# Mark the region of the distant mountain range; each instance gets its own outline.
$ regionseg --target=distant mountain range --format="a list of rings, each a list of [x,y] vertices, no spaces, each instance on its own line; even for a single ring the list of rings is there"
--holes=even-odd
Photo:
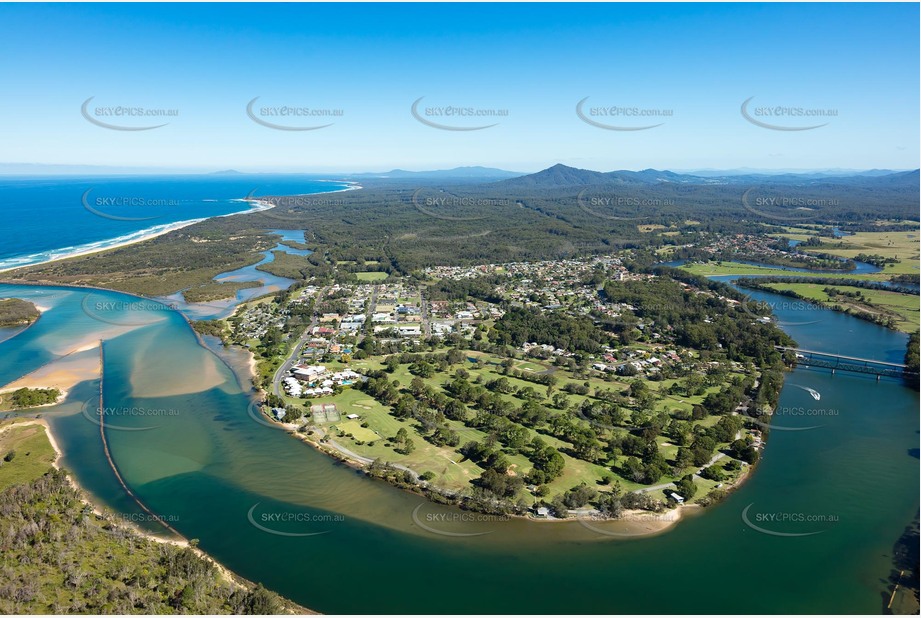
[[[643,186],[675,184],[690,185],[716,185],[754,183],[784,184],[809,183],[859,184],[863,186],[884,185],[918,185],[918,170],[898,171],[882,169],[860,170],[831,169],[803,171],[791,170],[771,170],[740,168],[728,170],[703,170],[682,173],[665,170],[646,169],[639,171],[622,170],[602,172],[571,167],[559,163],[546,169],[530,174],[480,166],[467,166],[450,169],[415,171],[396,169],[386,172],[326,173],[285,171],[280,174],[300,174],[311,178],[381,179],[432,181],[441,179],[458,181],[491,183],[512,190],[532,190],[610,185],[639,187]],[[18,163],[0,163],[0,176],[108,176],[198,174],[217,176],[268,174],[273,172],[243,172],[233,169],[214,171],[174,168]]]
[[[873,170],[835,175],[824,172],[786,173],[776,174],[754,173],[745,174],[731,173],[719,175],[715,172],[708,176],[676,173],[666,170],[647,169],[640,171],[623,170],[607,172],[580,169],[558,164],[538,172],[501,181],[493,184],[504,189],[519,190],[550,189],[596,186],[628,186],[674,184],[695,185],[712,185],[758,183],[783,184],[846,184],[907,186],[919,184],[919,170],[896,172],[885,170]]]
[[[678,173],[703,177],[720,177],[746,175],[776,175],[795,174],[799,175],[806,174],[813,176],[831,176],[835,177],[848,176],[881,176],[910,170],[875,169],[867,170],[840,168],[805,170],[792,168],[788,169],[743,168],[739,168],[722,170],[709,168],[696,170],[676,170]]]
[[[400,179],[423,178],[453,178],[476,179],[500,179],[522,176],[521,172],[513,172],[496,168],[491,168],[479,166],[466,166],[445,170],[411,171],[400,169],[395,169],[388,172],[376,173],[368,172],[351,174],[350,177],[365,178],[389,178]]]

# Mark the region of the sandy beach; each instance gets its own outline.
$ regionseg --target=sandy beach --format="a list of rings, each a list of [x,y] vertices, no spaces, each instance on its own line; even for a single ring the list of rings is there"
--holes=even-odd
[[[97,341],[96,345],[85,345],[77,348],[63,357],[50,362],[30,373],[14,381],[0,387],[0,394],[17,390],[21,388],[42,389],[57,389],[62,392],[56,403],[63,401],[68,391],[77,384],[84,381],[98,379],[100,375],[101,368]]]
[[[143,229],[137,232],[140,236],[101,246],[88,247],[84,249],[76,248],[71,252],[33,263],[0,268],[0,273],[26,268],[77,257],[88,255],[123,247],[146,241],[206,220],[210,217],[205,217],[156,226],[145,233]],[[242,201],[250,204],[251,208],[247,210],[223,215],[218,215],[215,217],[226,217],[253,213],[271,209],[275,207],[274,203],[259,198],[240,198],[232,201]],[[349,184],[347,188],[304,195],[321,195],[361,189],[361,186],[351,182],[330,180],[330,182]]]
[[[149,233],[139,237],[103,246],[87,248],[82,250],[78,249],[72,252],[52,258],[29,264],[26,264],[3,268],[0,268],[0,273],[26,268],[77,257],[88,255],[127,246],[155,238],[168,233],[200,222],[206,220],[203,218],[169,224],[162,228],[153,230]]]

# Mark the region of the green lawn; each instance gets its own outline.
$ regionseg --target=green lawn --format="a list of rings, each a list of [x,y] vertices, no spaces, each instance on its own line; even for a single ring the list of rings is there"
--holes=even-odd
[[[883,272],[889,274],[919,273],[919,258],[921,258],[921,244],[919,244],[919,235],[917,231],[903,232],[860,232],[837,239],[827,239],[821,245],[814,247],[803,247],[804,251],[825,253],[844,258],[852,258],[861,253],[899,259],[900,263],[886,266]],[[793,233],[777,235],[793,239],[804,240],[809,236],[809,230],[797,230]]]
[[[463,459],[454,446],[435,447],[418,433],[416,420],[394,418],[389,409],[359,390],[347,388],[337,396],[306,400],[289,399],[293,403],[306,408],[315,403],[336,403],[343,420],[330,426],[333,440],[361,456],[404,465],[420,473],[429,471],[435,474],[433,485],[450,490],[470,490],[470,482],[483,472],[475,463]],[[563,452],[565,463],[563,474],[549,485],[550,496],[557,495],[583,482],[600,491],[608,491],[611,487],[597,484],[606,475],[615,476],[623,490],[630,491],[644,487],[634,482],[621,478],[606,465],[594,464],[573,457]],[[498,368],[504,358],[482,352],[464,351],[469,360],[444,372],[438,372],[423,381],[437,391],[453,378],[454,372],[461,367],[468,370],[472,383],[479,379],[483,383],[502,377]],[[652,392],[662,393],[662,397],[656,404],[656,409],[671,412],[679,409],[688,411],[708,394],[720,390],[721,386],[708,387],[704,394],[690,397],[665,395],[664,391],[680,379],[670,379],[659,382],[646,382]],[[562,386],[569,382],[581,384],[588,382],[592,392],[598,387],[618,392],[628,389],[628,378],[605,379],[599,377],[575,378],[569,370],[557,367],[555,392],[562,392]],[[448,420],[449,427],[458,433],[461,445],[471,441],[483,441],[488,435],[479,429],[468,427],[461,422]],[[524,475],[533,467],[524,455],[506,451],[510,464],[509,474]],[[408,456],[397,452],[398,445],[386,441],[393,437],[404,427],[413,441],[415,449]],[[510,376],[505,376],[514,389],[531,387],[548,406],[546,386]],[[387,377],[407,388],[414,377],[409,371],[409,365],[401,364]],[[358,370],[374,370],[382,368],[384,356],[350,362],[349,367]],[[538,435],[548,444],[562,451],[568,450],[572,445],[555,437],[529,429],[531,436]],[[659,440],[665,458],[674,458],[678,448],[662,436]],[[537,362],[516,360],[515,368],[521,370],[528,367],[541,372],[546,366]],[[518,407],[523,403],[513,392],[501,396]],[[568,395],[569,402],[577,405],[592,396]],[[718,417],[708,417],[699,424],[709,426],[718,422]],[[527,492],[520,494],[527,504],[538,499]],[[344,421],[346,414],[359,414],[360,420]],[[659,483],[675,481],[671,476],[663,476]],[[339,436],[337,430],[342,430],[352,437]]]
[[[362,421],[358,420],[346,420],[337,423],[331,427],[331,430],[338,430],[347,434],[351,434],[355,440],[368,442],[377,440],[381,438],[379,434],[372,430],[361,426]]]
[[[384,272],[370,271],[360,272],[355,273],[355,274],[359,281],[364,281],[368,282],[375,281],[380,281],[385,279],[388,277],[388,273]]]
[[[549,367],[546,367],[535,362],[523,361],[517,361],[514,366],[514,370],[515,369],[522,371],[534,372],[537,373],[545,371]]]
[[[703,276],[724,276],[728,275],[749,276],[770,276],[774,275],[781,276],[811,276],[827,278],[856,279],[864,279],[874,281],[881,281],[888,280],[890,275],[897,272],[888,270],[878,273],[859,274],[842,272],[838,273],[821,272],[817,271],[809,272],[792,271],[732,262],[716,262],[712,262],[688,264],[680,267],[689,272]]]
[[[43,427],[39,425],[25,425],[17,426],[9,423],[0,427],[0,491],[13,485],[31,482],[42,476],[51,469],[56,456]],[[15,457],[9,462],[3,460],[11,451],[15,451]]]

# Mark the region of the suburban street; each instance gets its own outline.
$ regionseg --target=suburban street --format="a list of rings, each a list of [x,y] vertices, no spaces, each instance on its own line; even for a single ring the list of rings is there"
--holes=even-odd
[[[280,384],[284,376],[290,369],[299,357],[300,353],[307,341],[311,338],[313,328],[317,325],[319,317],[315,311],[310,323],[298,339],[291,352],[275,373],[273,377],[272,386],[272,392],[277,396],[283,396],[283,391]],[[324,287],[318,291],[316,298],[321,299],[329,287]]]

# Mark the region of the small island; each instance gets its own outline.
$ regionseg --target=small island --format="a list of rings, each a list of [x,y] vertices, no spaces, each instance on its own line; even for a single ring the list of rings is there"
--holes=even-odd
[[[27,388],[23,387],[13,391],[0,394],[0,411],[23,409],[49,405],[57,403],[63,394],[59,389],[53,388]]]
[[[0,299],[0,327],[9,327],[26,326],[31,324],[39,318],[41,314],[40,310],[32,303],[28,301],[16,298]]]

